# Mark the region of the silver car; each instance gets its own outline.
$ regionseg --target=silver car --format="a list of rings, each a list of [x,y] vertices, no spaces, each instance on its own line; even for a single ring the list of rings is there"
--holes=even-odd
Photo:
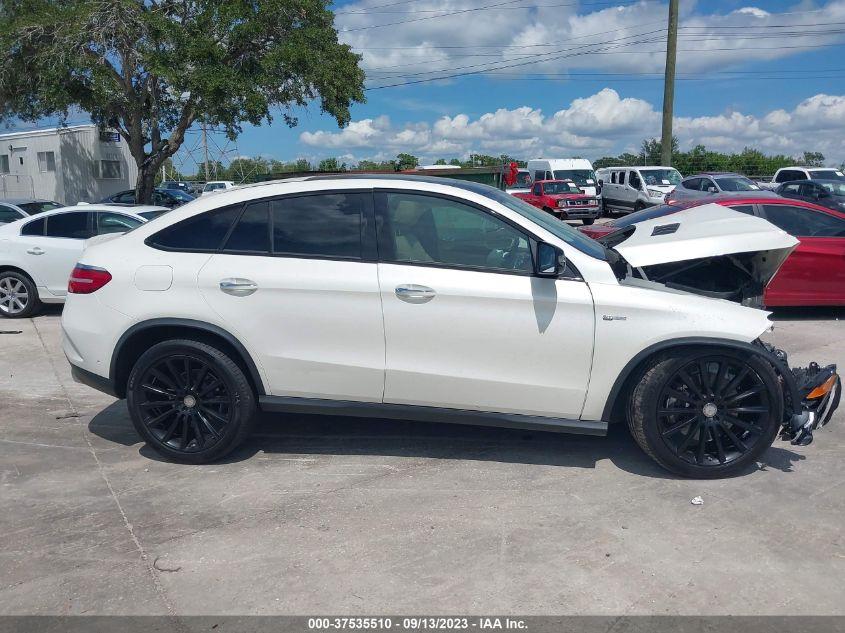
[[[716,197],[726,194],[757,192],[764,196],[773,195],[769,192],[763,192],[757,184],[743,175],[729,172],[709,172],[690,176],[682,180],[680,184],[668,195],[668,199],[674,200],[697,199]]]

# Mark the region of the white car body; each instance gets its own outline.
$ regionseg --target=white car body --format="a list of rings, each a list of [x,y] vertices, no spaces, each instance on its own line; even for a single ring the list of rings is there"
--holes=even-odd
[[[628,213],[652,206],[663,204],[666,195],[672,192],[681,178],[681,174],[671,167],[655,166],[627,166],[623,167],[608,167],[597,170],[596,175],[601,184],[604,209],[618,213]],[[672,179],[662,178],[666,175],[670,175]],[[670,180],[676,180],[675,185]]]
[[[80,259],[84,265],[108,270],[114,280],[92,294],[70,296],[63,315],[64,350],[73,366],[101,381],[115,381],[113,357],[120,341],[134,328],[164,319],[200,323],[233,337],[254,365],[263,404],[270,408],[292,400],[403,405],[548,418],[549,425],[582,432],[603,432],[608,398],[624,368],[640,352],[668,340],[689,338],[751,342],[770,327],[768,313],[725,301],[718,301],[633,279],[619,281],[610,264],[574,246],[541,224],[499,200],[473,191],[473,185],[375,176],[343,179],[296,179],[240,188],[196,201],[124,236],[89,248]],[[213,209],[267,197],[341,189],[353,192],[400,188],[416,194],[450,196],[480,207],[559,249],[578,273],[568,278],[550,279],[506,273],[402,263],[167,251],[148,246],[144,241],[168,226]],[[752,221],[766,249],[790,251],[796,240],[764,221],[718,208],[737,217],[730,230]],[[437,296],[403,301],[396,293],[402,288],[433,288]],[[234,280],[250,290],[245,296],[233,296],[220,288]],[[716,248],[721,235],[701,235],[699,244]],[[671,246],[657,246],[667,259],[677,256]],[[745,239],[741,248],[754,248],[752,239]]]
[[[87,241],[98,234],[98,225],[94,223],[101,218],[98,213],[109,214],[103,219],[104,229],[112,230],[119,227],[120,222],[124,222],[127,230],[146,221],[144,217],[138,214],[138,208],[116,205],[94,204],[80,204],[45,212],[0,226],[0,274],[5,270],[21,271],[34,281],[39,300],[43,303],[63,303],[67,295],[68,278],[75,264],[79,260]],[[48,235],[32,235],[22,234],[31,223],[46,221],[48,232],[50,219],[68,214],[89,214],[89,231],[77,237],[55,237]]]
[[[573,180],[585,195],[597,196],[601,205],[601,194],[598,190],[598,185],[592,165],[589,160],[580,158],[562,159],[541,159],[528,160],[527,167],[533,182],[540,180]],[[585,179],[573,177],[584,172],[589,172]]]
[[[234,181],[210,181],[204,184],[201,195],[205,195],[211,193],[215,193],[236,187]]]

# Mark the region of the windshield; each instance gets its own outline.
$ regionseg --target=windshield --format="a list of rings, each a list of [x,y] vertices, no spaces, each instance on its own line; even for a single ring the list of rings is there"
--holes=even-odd
[[[825,182],[819,183],[823,187],[829,192],[833,195],[838,196],[845,196],[845,182],[840,183],[834,182]]]
[[[676,169],[640,169],[639,172],[647,186],[667,186],[671,185],[676,186],[681,183],[681,175]]]
[[[759,190],[759,186],[749,179],[741,176],[732,176],[728,177],[714,178],[721,191],[726,192],[753,191]]]
[[[574,169],[572,170],[558,170],[554,171],[554,176],[556,180],[571,180],[579,186],[590,186],[595,184],[596,180],[596,176],[594,171],[590,169]]]
[[[607,251],[601,244],[581,233],[564,222],[545,212],[511,195],[489,187],[484,187],[483,192],[479,189],[472,189],[472,191],[478,192],[527,218],[537,224],[568,244],[589,255],[598,259],[607,260]]]
[[[22,203],[17,205],[29,215],[33,215],[59,208],[63,205],[50,201],[36,201],[38,202]]]
[[[138,213],[139,215],[147,220],[150,220],[160,216],[167,212],[166,210],[155,210],[153,211],[146,211]]]
[[[573,183],[569,182],[547,182],[542,185],[544,194],[548,195],[565,194],[577,194],[581,193],[577,186]]]
[[[194,200],[194,197],[178,189],[168,189],[166,193],[177,199],[184,202],[188,202]]]
[[[842,180],[845,181],[845,174],[838,170],[812,170],[810,173],[812,178],[817,179]]]

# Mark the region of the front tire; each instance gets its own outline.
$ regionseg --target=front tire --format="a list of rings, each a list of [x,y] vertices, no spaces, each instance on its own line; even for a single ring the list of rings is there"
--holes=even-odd
[[[759,357],[746,357],[729,350],[700,350],[660,357],[648,367],[631,393],[628,411],[628,423],[633,436],[642,449],[663,467],[681,476],[704,479],[726,477],[745,471],[770,447],[782,423],[783,411],[783,393],[772,366]]]
[[[27,275],[9,270],[0,273],[0,315],[7,318],[25,318],[35,315],[39,310],[41,305],[35,285]]]
[[[143,354],[134,365],[127,384],[127,403],[134,426],[145,441],[159,453],[175,461],[194,464],[209,463],[221,458],[236,448],[250,434],[256,413],[255,395],[243,371],[228,355],[211,345],[191,340],[173,340],[156,344]]]

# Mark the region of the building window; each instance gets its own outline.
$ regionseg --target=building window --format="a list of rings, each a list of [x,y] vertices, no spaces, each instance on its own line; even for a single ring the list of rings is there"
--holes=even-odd
[[[0,157],[0,174],[6,174],[10,173],[9,160],[9,155],[3,153]]]
[[[100,177],[103,179],[119,179],[122,177],[121,172],[121,165],[120,161],[112,160],[100,160]]]
[[[39,171],[44,172],[55,172],[56,168],[55,163],[55,157],[54,152],[50,151],[51,152],[38,152],[37,155]]]

